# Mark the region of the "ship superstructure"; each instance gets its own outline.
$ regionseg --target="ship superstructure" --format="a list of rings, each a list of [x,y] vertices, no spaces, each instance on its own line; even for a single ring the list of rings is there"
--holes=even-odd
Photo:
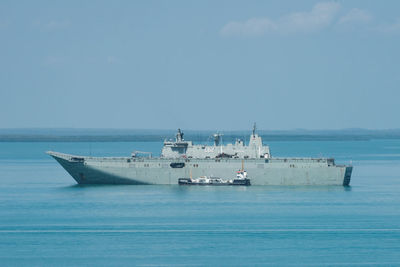
[[[49,151],[47,153],[57,160],[72,177],[80,184],[167,184],[176,185],[180,177],[189,177],[189,171],[196,177],[204,176],[229,177],[233,171],[240,169],[245,163],[246,169],[250,176],[252,185],[349,185],[353,166],[343,165],[336,165],[334,159],[320,158],[275,158],[271,156],[269,147],[263,145],[262,139],[256,132],[255,125],[250,136],[249,144],[245,145],[244,141],[239,139],[233,144],[222,145],[221,134],[214,134],[214,145],[196,145],[191,141],[185,141],[183,131],[178,130],[175,140],[165,140],[160,157],[138,157],[139,153],[135,152],[129,157],[99,157],[81,156]]]
[[[221,138],[221,134],[217,133],[213,135],[214,141],[214,145],[210,146],[206,145],[194,145],[192,141],[188,141],[184,140],[182,131],[178,128],[175,141],[170,140],[168,141],[164,141],[164,145],[162,150],[161,157],[166,158],[179,158],[183,157],[188,158],[197,158],[201,159],[214,158],[239,158],[243,159],[254,158],[270,158],[270,151],[268,146],[263,146],[261,137],[256,132],[256,125],[254,125],[252,133],[250,137],[249,145],[245,145],[243,139],[236,139],[236,143],[232,144],[222,145]]]

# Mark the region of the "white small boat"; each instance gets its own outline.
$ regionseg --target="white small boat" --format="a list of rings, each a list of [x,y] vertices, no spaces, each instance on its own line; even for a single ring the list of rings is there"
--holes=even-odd
[[[227,180],[219,178],[220,177],[205,176],[201,176],[195,179],[191,178],[193,177],[187,178],[179,178],[178,180],[178,184],[181,185],[213,185],[217,186],[230,185],[236,185],[247,186],[251,185],[250,180],[247,176],[247,172],[244,169],[237,171],[236,178],[232,179],[227,179]]]

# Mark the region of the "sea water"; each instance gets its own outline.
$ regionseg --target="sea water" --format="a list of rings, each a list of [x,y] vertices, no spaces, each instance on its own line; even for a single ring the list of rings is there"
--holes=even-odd
[[[400,265],[400,140],[371,140],[367,141],[290,141],[270,143],[272,156],[334,157],[337,163],[351,163],[354,167],[350,187],[334,186],[268,186],[228,187],[148,186],[79,186],[57,162],[43,152],[47,150],[86,155],[127,156],[134,150],[150,151],[159,155],[162,142],[56,143],[0,143],[0,266],[83,266],[87,265],[186,266],[269,266],[286,265],[321,266]]]

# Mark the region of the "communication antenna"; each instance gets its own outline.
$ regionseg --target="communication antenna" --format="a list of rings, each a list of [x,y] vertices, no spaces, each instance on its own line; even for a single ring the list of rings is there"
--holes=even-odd
[[[222,137],[224,135],[218,132],[214,134],[213,133],[214,143],[215,146],[219,146],[220,144],[221,142],[222,144]]]

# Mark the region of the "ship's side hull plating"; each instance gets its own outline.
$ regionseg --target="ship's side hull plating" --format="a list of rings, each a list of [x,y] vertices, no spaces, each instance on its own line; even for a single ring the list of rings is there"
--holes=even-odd
[[[231,159],[182,159],[150,158],[108,158],[84,157],[54,152],[47,152],[55,158],[72,177],[80,184],[178,184],[178,179],[182,177],[189,177],[191,171],[193,177],[206,176],[213,176],[231,180],[237,170],[241,169],[242,160],[252,185],[349,185],[352,171],[352,166],[328,164],[326,160],[320,159]]]

